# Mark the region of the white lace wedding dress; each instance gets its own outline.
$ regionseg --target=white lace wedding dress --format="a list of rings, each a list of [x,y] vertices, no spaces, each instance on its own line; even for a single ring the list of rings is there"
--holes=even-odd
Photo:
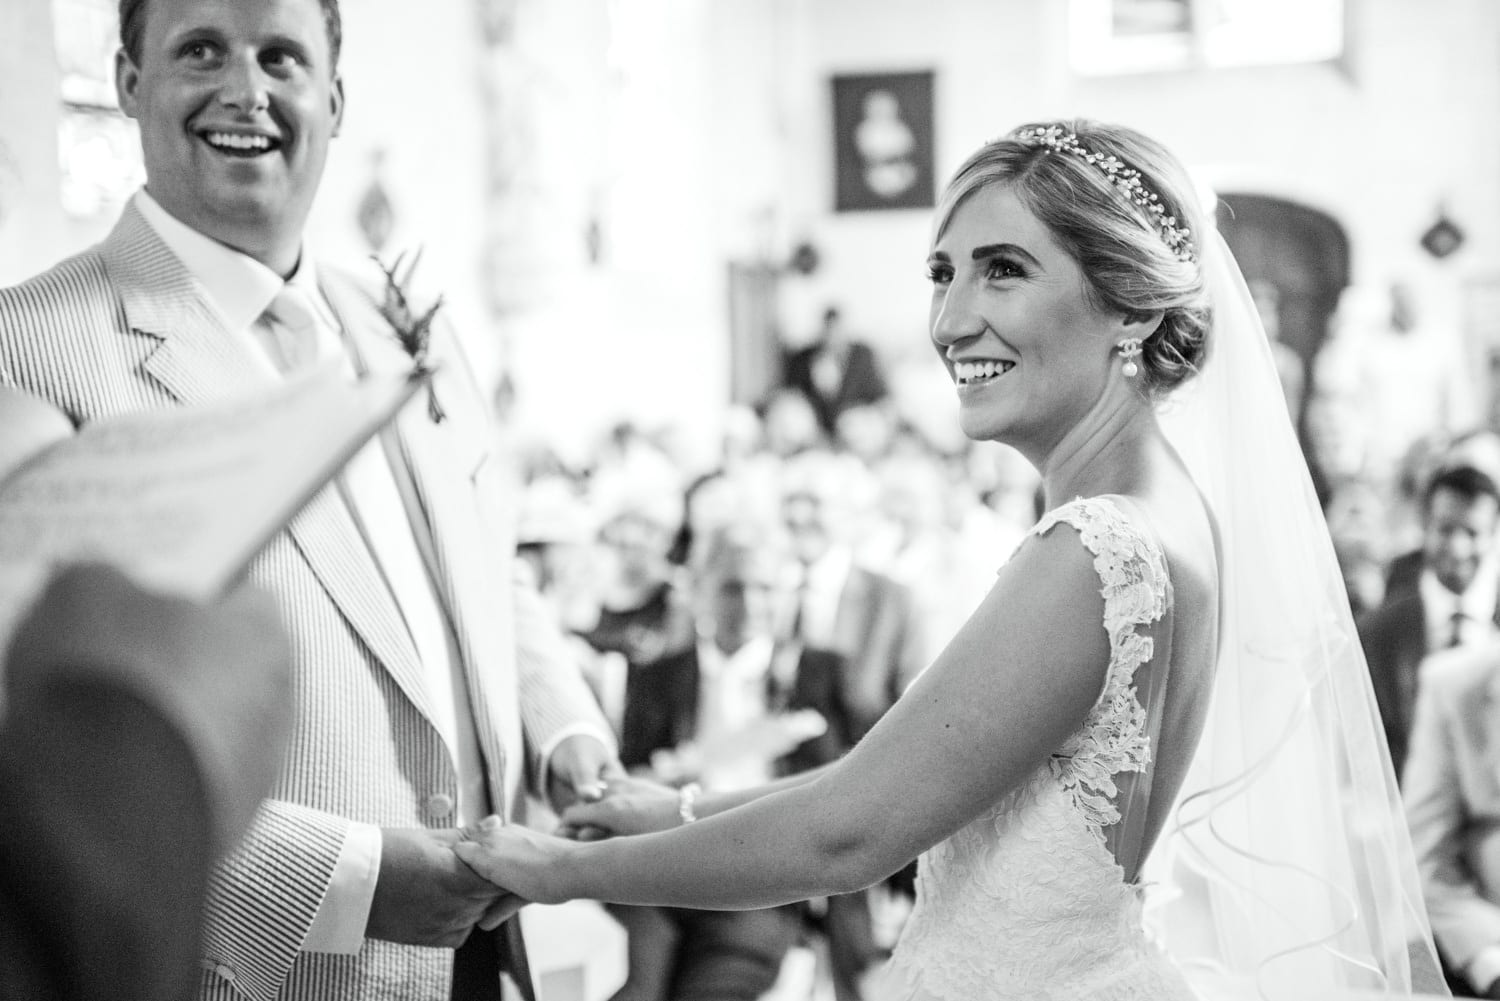
[[[1152,635],[1171,614],[1171,591],[1161,547],[1114,500],[1100,497],[1072,501],[1047,514],[1031,531],[1041,535],[1061,521],[1077,529],[1101,579],[1111,657],[1104,689],[1084,725],[1021,787],[919,859],[916,903],[881,982],[880,997],[894,1001],[996,1001],[1003,999],[1091,1001],[1173,1001],[1195,998],[1176,966],[1144,933],[1140,889],[1128,882],[1112,851],[1121,825],[1122,806],[1143,816],[1159,705],[1141,705],[1135,675],[1154,655]],[[1158,703],[1166,686],[1157,685],[1147,701]]]

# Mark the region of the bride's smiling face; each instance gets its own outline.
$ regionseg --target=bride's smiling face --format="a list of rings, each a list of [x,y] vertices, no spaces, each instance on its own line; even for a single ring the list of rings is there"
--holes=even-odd
[[[1094,306],[1082,270],[1041,221],[1004,185],[991,185],[975,192],[958,205],[928,256],[932,289],[930,336],[957,389],[962,430],[972,439],[1000,440],[1033,454],[1050,450],[1098,401],[1111,375],[1111,351],[1125,332],[1123,318]]]

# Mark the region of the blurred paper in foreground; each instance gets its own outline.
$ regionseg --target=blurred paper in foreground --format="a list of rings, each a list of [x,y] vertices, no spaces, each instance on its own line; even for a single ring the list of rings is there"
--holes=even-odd
[[[0,388],[0,651],[15,622],[54,564],[84,560],[112,563],[146,586],[198,600],[210,599],[232,585],[264,546],[412,396],[424,379],[374,375],[352,383],[331,366],[290,382],[267,393],[227,403],[133,413],[89,425],[74,435],[67,417],[40,399]]]

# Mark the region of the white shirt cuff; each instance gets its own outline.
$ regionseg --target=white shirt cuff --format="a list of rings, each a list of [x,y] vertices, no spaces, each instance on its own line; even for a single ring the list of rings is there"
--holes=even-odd
[[[351,824],[334,867],[332,879],[302,946],[303,952],[358,954],[363,943],[380,867],[382,844],[381,829],[376,826],[357,822]]]
[[[545,798],[550,770],[550,759],[557,747],[568,738],[581,735],[595,737],[614,756],[619,755],[613,735],[605,732],[599,727],[583,721],[579,721],[560,728],[541,748],[538,758],[538,775],[537,790],[539,795]]]
[[[1476,991],[1485,992],[1500,976],[1500,944],[1483,949],[1465,968],[1465,974],[1471,985]]]

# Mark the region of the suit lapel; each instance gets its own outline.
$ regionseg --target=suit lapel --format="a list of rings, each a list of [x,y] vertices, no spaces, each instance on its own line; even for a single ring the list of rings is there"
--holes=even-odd
[[[141,377],[157,383],[182,404],[197,404],[236,396],[277,385],[277,377],[256,361],[244,339],[228,329],[194,277],[131,204],[100,249],[106,271],[118,291],[128,325],[133,333],[152,337],[159,343],[141,364]],[[313,499],[287,526],[291,539],[336,607],[374,656],[385,666],[420,711],[428,714],[418,659],[390,593],[380,585],[380,570],[336,490],[329,487]]]
[[[450,416],[441,423],[432,422],[425,406],[407,406],[381,435],[394,472],[415,509],[413,523],[459,647],[477,729],[489,765],[496,810],[501,807],[503,762],[494,758],[503,749],[502,732],[521,732],[516,699],[500,697],[502,693],[516,690],[515,660],[505,652],[515,647],[513,618],[501,612],[510,594],[499,582],[495,562],[504,555],[491,553],[481,541],[488,537],[481,520],[474,482],[490,457],[482,441],[465,435],[460,423],[473,418],[461,405],[472,396],[458,371],[439,369],[434,385]],[[412,364],[389,331],[373,300],[355,283],[323,269],[320,273],[323,294],[340,320],[361,371],[409,371]]]
[[[228,398],[275,384],[275,377],[256,362],[247,344],[227,329],[217,310],[209,303],[201,286],[131,204],[100,248],[106,272],[119,294],[127,323],[133,333],[149,335],[160,343],[142,362],[141,376],[162,386],[179,402],[191,404]]]
[[[383,584],[384,576],[336,486],[321,491],[288,525],[293,542],[342,616],[421,714],[432,720],[432,712],[419,658],[391,590]]]

